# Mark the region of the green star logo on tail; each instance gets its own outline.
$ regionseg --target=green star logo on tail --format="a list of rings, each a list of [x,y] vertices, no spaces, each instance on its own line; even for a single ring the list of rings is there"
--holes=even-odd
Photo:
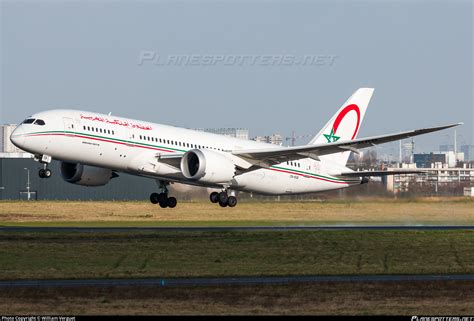
[[[340,138],[340,136],[336,136],[334,133],[334,129],[332,128],[330,133],[329,135],[327,134],[323,134],[325,138],[326,138],[328,143],[332,143],[337,142]]]

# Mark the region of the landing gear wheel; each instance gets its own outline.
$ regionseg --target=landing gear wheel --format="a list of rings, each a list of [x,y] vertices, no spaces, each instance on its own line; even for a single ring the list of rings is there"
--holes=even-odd
[[[237,205],[237,201],[236,197],[233,196],[229,196],[228,199],[227,203],[229,207],[235,207]]]
[[[176,207],[177,203],[177,199],[174,197],[169,197],[168,200],[168,207],[172,208]]]
[[[44,177],[47,178],[51,177],[52,173],[53,172],[49,169],[48,168],[44,169]]]
[[[150,196],[150,201],[152,204],[156,204],[159,203],[159,194],[157,193],[152,193]]]
[[[226,191],[223,191],[218,194],[218,199],[219,203],[227,204],[228,199],[228,195]]]
[[[210,195],[210,201],[213,203],[218,203],[219,201],[219,193],[217,192],[212,192]]]
[[[162,200],[159,202],[159,206],[162,208],[165,208],[169,206],[168,199],[164,200]]]
[[[40,169],[38,173],[39,177],[42,178],[47,178],[51,177],[52,173],[53,172],[49,169],[48,168],[44,169]]]
[[[228,205],[228,203],[227,202],[223,202],[219,201],[219,205],[222,207],[227,207]]]
[[[158,194],[158,202],[161,203],[167,204],[168,198],[167,194],[165,193],[162,193]]]

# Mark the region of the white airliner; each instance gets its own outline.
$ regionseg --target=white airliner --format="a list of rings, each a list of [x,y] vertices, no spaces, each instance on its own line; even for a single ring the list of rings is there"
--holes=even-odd
[[[307,145],[287,147],[234,138],[198,131],[80,110],[52,110],[36,113],[22,122],[11,135],[11,141],[18,147],[35,155],[35,159],[44,165],[38,175],[43,178],[52,176],[48,165],[52,159],[59,160],[62,179],[73,184],[89,186],[105,185],[120,172],[152,178],[158,182],[157,193],[150,194],[150,201],[163,207],[176,207],[176,198],[167,196],[170,181],[218,189],[222,191],[210,194],[210,201],[224,207],[233,207],[237,204],[236,191],[243,191],[274,195],[310,193],[344,188],[368,182],[368,177],[394,174],[420,172],[404,169],[393,171],[353,171],[345,166],[351,152],[358,153],[360,149],[457,126],[461,123],[358,139],[357,135],[373,92],[373,88],[360,88],[352,95],[314,138]]]

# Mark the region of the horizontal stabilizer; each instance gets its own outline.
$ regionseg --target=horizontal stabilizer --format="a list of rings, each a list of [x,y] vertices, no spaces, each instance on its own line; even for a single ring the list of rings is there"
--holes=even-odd
[[[346,177],[359,177],[380,176],[394,175],[401,174],[421,174],[426,173],[426,171],[409,169],[399,169],[397,170],[389,171],[383,170],[385,171],[360,171],[344,172],[337,175],[335,176]]]

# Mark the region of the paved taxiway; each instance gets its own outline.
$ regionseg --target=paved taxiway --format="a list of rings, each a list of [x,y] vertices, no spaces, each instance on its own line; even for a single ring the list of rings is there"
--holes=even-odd
[[[389,226],[368,226],[346,225],[331,225],[329,226],[267,226],[245,227],[33,227],[11,226],[0,226],[0,232],[85,232],[89,233],[100,232],[161,232],[172,231],[176,232],[180,231],[193,232],[234,231],[282,231],[303,230],[308,231],[331,230],[474,230],[474,226],[441,226],[433,225]]]
[[[458,275],[353,275],[331,276],[296,276],[274,277],[237,277],[215,278],[174,278],[164,279],[160,278],[138,279],[85,279],[41,280],[22,280],[0,281],[0,288],[25,287],[65,287],[104,286],[176,286],[201,286],[224,285],[278,284],[301,283],[336,282],[372,282],[435,281],[474,281],[474,274]]]

